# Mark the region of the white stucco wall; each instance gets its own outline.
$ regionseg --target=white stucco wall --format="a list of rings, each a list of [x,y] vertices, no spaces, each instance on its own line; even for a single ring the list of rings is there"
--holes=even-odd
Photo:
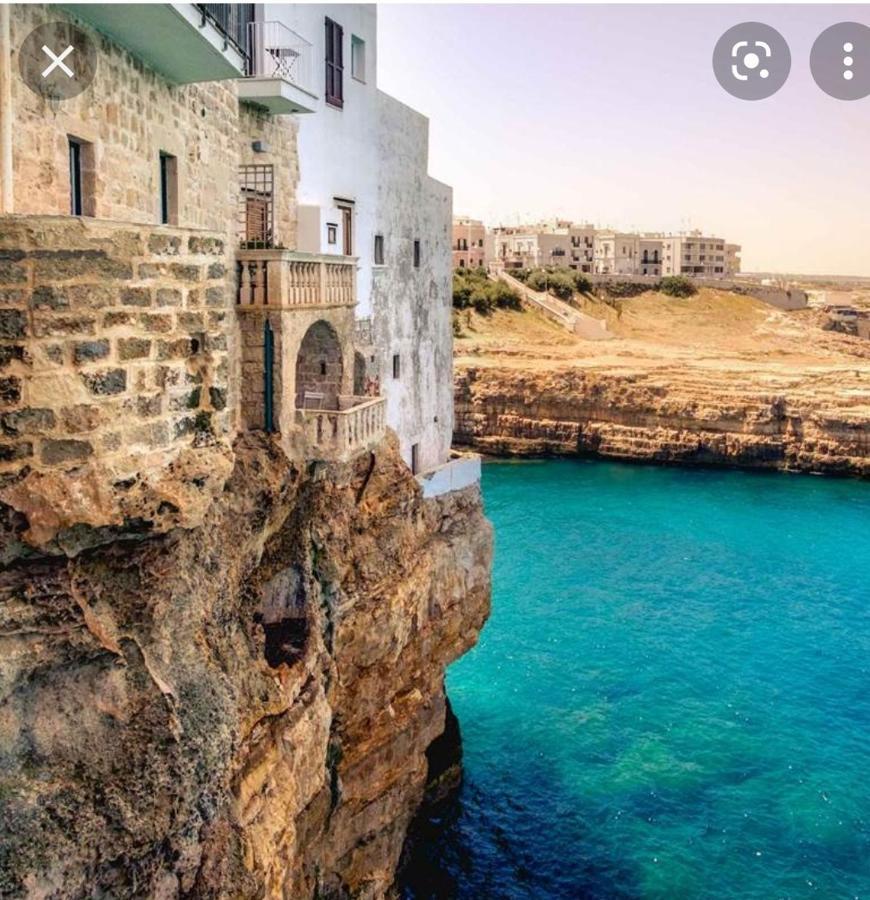
[[[410,466],[412,445],[418,444],[420,472],[441,464],[449,458],[453,424],[452,373],[451,264],[452,191],[428,176],[428,119],[379,91],[376,82],[377,48],[376,6],[368,4],[265,5],[264,20],[281,22],[311,43],[312,87],[318,98],[315,112],[298,116],[298,250],[341,254],[341,216],[335,205],[336,197],[354,202],[354,254],[358,259],[356,319],[371,320],[375,360],[368,360],[368,375],[378,375],[387,403],[387,424],[398,433],[402,455]],[[340,110],[325,102],[325,19],[329,17],[344,29],[344,105]],[[351,69],[351,43],[354,35],[365,41],[366,81],[354,79]],[[374,266],[374,235],[384,235],[384,266]],[[338,244],[328,244],[327,223],[339,225]],[[413,240],[421,240],[421,268],[413,267]],[[400,378],[392,378],[392,355],[400,356]]]
[[[373,251],[374,218],[378,193],[376,47],[376,7],[372,4],[266,4],[264,11],[265,21],[280,21],[312,44],[310,66],[312,89],[318,98],[315,112],[299,116],[298,146],[300,177],[298,188],[299,226],[297,249],[308,252],[341,254],[341,215],[335,204],[336,197],[354,202],[354,254],[358,259],[358,318],[371,315],[370,305]],[[340,109],[325,103],[325,20],[327,16],[344,28],[344,106]],[[364,83],[351,75],[351,43],[353,35],[365,41],[366,72]],[[327,239],[327,223],[338,224],[338,243],[329,245]]]
[[[399,435],[402,455],[410,465],[412,444],[419,446],[419,468],[422,472],[448,461],[453,427],[451,284],[452,189],[428,176],[428,119],[388,95],[380,93],[378,107],[379,157],[379,192],[377,226],[385,238],[385,267],[375,270],[372,298],[374,343],[383,354],[381,389],[387,400],[387,422]],[[421,240],[420,268],[413,268],[413,240]],[[400,378],[393,378],[392,361],[394,353],[400,357]]]

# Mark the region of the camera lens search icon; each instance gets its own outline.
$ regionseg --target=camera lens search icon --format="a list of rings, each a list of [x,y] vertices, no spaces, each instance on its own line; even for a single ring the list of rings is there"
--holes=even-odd
[[[791,56],[789,48],[782,35],[770,26],[756,22],[746,22],[732,27],[721,36],[713,51],[713,71],[720,85],[731,95],[746,100],[759,100],[772,96],[785,84],[791,69]]]

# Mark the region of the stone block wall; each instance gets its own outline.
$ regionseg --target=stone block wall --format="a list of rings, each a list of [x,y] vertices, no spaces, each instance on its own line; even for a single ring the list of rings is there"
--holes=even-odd
[[[5,480],[24,470],[65,469],[90,461],[115,464],[119,477],[135,470],[146,459],[154,466],[168,461],[183,446],[226,440],[230,432],[228,334],[232,314],[228,308],[228,250],[223,234],[60,217],[5,217],[0,220],[0,472]]]
[[[178,172],[178,225],[224,231],[237,194],[238,134],[239,105],[233,81],[173,86],[131,54],[57,6],[15,4],[11,11],[11,45],[16,49],[35,26],[52,21],[72,20],[93,38],[98,48],[98,68],[92,85],[78,97],[53,105],[31,91],[17,75],[17,58],[13,58],[12,96],[15,131],[13,146],[15,212],[22,214],[65,214],[69,212],[68,135],[90,143],[93,160],[93,204],[84,212],[98,218],[147,223],[159,222],[159,156],[161,151],[176,156]]]
[[[273,428],[278,431],[283,411],[283,385],[281,360],[283,351],[282,314],[278,311],[269,313],[246,311],[239,312],[237,318],[241,340],[241,365],[240,406],[242,427],[251,430],[263,430],[265,421],[264,344],[264,327],[267,318],[272,329],[274,354],[272,371],[273,381]]]
[[[75,137],[89,145],[86,166],[89,174],[85,214],[97,218],[140,223],[158,223],[160,211],[160,152],[177,158],[177,226],[210,229],[236,238],[239,193],[238,168],[240,164],[271,163],[275,169],[275,241],[286,247],[296,246],[296,186],[299,178],[296,144],[297,121],[291,116],[275,117],[239,102],[235,80],[174,86],[131,54],[57,6],[15,4],[11,11],[11,47],[17,48],[33,28],[48,21],[69,20],[87,32],[98,46],[98,68],[92,85],[77,97],[53,105],[31,91],[17,75],[17,58],[13,58],[12,101],[15,128],[13,151],[15,213],[31,215],[64,215],[70,211],[68,137]],[[267,152],[257,153],[252,150],[253,141],[261,141]]]

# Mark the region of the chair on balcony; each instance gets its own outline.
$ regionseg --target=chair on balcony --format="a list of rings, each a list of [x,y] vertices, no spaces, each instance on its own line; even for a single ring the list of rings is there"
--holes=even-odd
[[[325,393],[321,392],[305,391],[303,395],[302,409],[322,410],[325,399]]]

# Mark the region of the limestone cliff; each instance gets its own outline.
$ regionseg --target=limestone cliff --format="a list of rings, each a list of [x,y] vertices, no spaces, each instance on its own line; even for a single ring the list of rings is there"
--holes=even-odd
[[[645,368],[620,362],[596,369],[528,367],[464,364],[458,368],[455,381],[456,442],[486,453],[517,456],[586,455],[639,461],[689,464],[717,464],[798,471],[870,476],[870,421],[860,372],[791,374],[787,372],[746,372],[739,375],[688,369]]]
[[[249,436],[236,443],[234,472],[198,527],[103,543],[72,556],[29,549],[10,562],[0,579],[0,895],[40,897],[382,897],[390,889],[408,825],[425,791],[428,747],[445,729],[444,666],[472,646],[488,613],[491,536],[476,487],[425,501],[389,439],[351,464],[298,466],[266,438]]]

